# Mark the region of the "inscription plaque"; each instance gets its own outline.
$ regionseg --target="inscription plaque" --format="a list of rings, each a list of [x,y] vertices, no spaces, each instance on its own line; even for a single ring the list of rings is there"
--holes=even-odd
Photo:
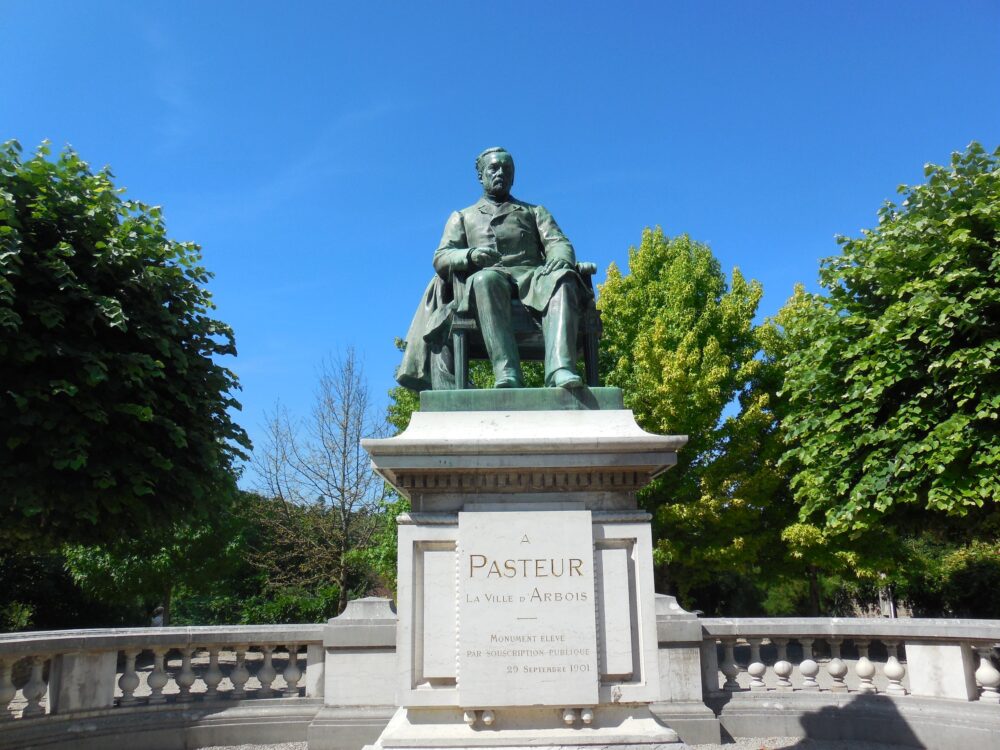
[[[459,514],[458,571],[459,628],[458,683],[460,705],[467,708],[506,706],[586,706],[598,703],[598,686],[593,535],[590,511],[528,511],[524,512],[464,512]]]

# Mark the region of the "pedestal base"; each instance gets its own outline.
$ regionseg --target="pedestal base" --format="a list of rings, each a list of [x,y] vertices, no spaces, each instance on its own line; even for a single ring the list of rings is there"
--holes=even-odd
[[[649,515],[637,510],[635,493],[673,464],[687,437],[654,435],[641,430],[616,389],[549,389],[424,394],[406,432],[391,439],[361,441],[378,472],[412,502],[412,513],[399,518],[399,625],[396,642],[399,709],[372,748],[378,750],[559,748],[569,750],[685,748],[677,733],[657,719],[649,705],[662,699]],[[698,649],[702,639],[696,623],[691,632]]]
[[[658,722],[646,705],[596,706],[590,724],[584,724],[579,709],[575,711],[573,724],[569,725],[564,721],[564,710],[549,708],[501,708],[495,710],[492,725],[484,726],[481,712],[477,712],[474,725],[468,722],[469,716],[457,709],[400,708],[389,723],[376,743],[365,750],[447,748],[451,750],[497,748],[505,750],[556,748],[563,750],[593,750],[597,747],[625,750],[686,750],[687,746],[681,742],[676,732]]]

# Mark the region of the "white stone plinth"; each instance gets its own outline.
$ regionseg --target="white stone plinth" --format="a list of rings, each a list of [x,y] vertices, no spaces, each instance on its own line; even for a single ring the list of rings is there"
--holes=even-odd
[[[411,501],[413,512],[399,518],[398,574],[397,697],[400,710],[378,740],[381,748],[643,747],[680,746],[676,733],[656,719],[649,706],[661,698],[649,515],[636,509],[635,492],[673,464],[687,437],[650,435],[639,428],[617,392],[579,399],[578,409],[431,411],[415,413],[407,430],[397,438],[363,441],[375,469]],[[537,393],[519,398],[547,406],[567,399],[566,394]],[[458,402],[507,404],[490,394],[460,395]]]

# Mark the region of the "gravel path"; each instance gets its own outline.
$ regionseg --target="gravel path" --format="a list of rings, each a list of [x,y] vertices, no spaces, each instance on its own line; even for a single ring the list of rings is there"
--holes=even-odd
[[[784,737],[774,738],[742,738],[728,744],[706,744],[689,746],[694,750],[846,750],[900,750],[900,746],[854,741],[819,741],[807,739]]]
[[[889,750],[899,750],[899,746],[853,741],[817,741],[806,739],[783,737],[774,738],[743,738],[727,744],[704,744],[690,746],[691,750]],[[263,745],[216,746],[202,750],[308,750],[305,741],[279,744]]]

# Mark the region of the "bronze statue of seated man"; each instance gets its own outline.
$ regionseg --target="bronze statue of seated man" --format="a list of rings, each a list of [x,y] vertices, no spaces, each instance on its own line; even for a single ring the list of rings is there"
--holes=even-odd
[[[546,208],[520,201],[509,194],[514,181],[514,163],[510,154],[502,148],[488,148],[476,158],[476,169],[485,194],[475,204],[450,215],[432,263],[440,279],[450,281],[457,275],[465,275],[464,296],[447,302],[449,313],[474,313],[493,367],[497,388],[523,387],[520,359],[511,324],[512,299],[519,299],[525,308],[541,317],[545,351],[544,361],[545,385],[568,388],[582,388],[583,382],[576,370],[577,338],[582,298],[589,293],[577,272],[574,249]],[[450,352],[441,352],[442,347],[428,349],[431,329],[443,327],[442,294],[433,292],[433,281],[407,335],[407,352],[396,378],[403,384],[413,388],[416,368],[433,369],[435,365],[416,365],[416,357],[435,358],[450,361]],[[434,388],[440,388],[447,378],[431,378]]]

